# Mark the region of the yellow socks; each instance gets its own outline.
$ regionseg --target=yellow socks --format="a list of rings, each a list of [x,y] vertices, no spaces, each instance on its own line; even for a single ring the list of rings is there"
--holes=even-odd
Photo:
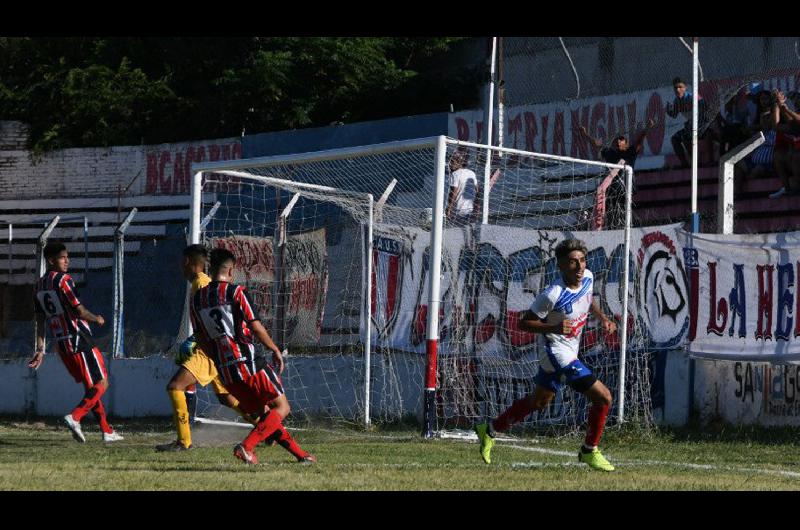
[[[189,422],[189,413],[186,398],[183,391],[177,390],[170,390],[168,392],[173,408],[173,416],[178,435],[178,442],[188,448],[191,444],[191,434]]]

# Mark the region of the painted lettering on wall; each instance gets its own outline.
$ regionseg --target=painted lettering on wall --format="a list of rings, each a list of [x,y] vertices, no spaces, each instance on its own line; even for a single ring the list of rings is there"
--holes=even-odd
[[[210,162],[239,159],[242,155],[242,147],[239,141],[228,142],[222,143],[213,143],[194,145],[159,151],[151,151],[147,153],[147,176],[145,193],[152,195],[190,194],[191,170],[192,163],[201,162]],[[238,181],[233,178],[220,176],[219,180],[220,184],[216,184],[214,189],[205,188],[205,191],[229,191],[230,185],[238,186]],[[225,190],[215,189],[224,186]]]
[[[734,397],[743,404],[760,404],[761,410],[764,414],[782,417],[793,417],[800,416],[800,365],[775,365],[759,363],[735,362],[733,369],[734,384],[733,389]]]

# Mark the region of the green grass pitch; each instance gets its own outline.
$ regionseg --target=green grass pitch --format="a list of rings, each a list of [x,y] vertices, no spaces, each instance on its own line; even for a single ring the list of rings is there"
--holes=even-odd
[[[796,449],[797,429],[739,429],[718,427],[700,430],[665,430],[642,434],[610,425],[601,446],[608,459],[618,468],[612,473],[595,472],[577,461],[578,435],[555,437],[520,437],[512,441],[500,441],[494,448],[492,465],[485,465],[479,456],[477,443],[458,440],[423,440],[416,429],[380,428],[367,432],[354,428],[290,428],[301,445],[319,458],[317,465],[300,465],[280,446],[256,448],[261,464],[249,467],[232,456],[232,446],[247,434],[246,428],[204,426],[194,429],[195,449],[183,453],[156,453],[153,445],[173,439],[171,424],[166,420],[115,422],[115,426],[126,440],[105,446],[94,423],[86,425],[87,444],[77,444],[55,418],[28,422],[6,418],[0,421],[0,490],[276,490],[495,490],[800,490],[800,454]]]

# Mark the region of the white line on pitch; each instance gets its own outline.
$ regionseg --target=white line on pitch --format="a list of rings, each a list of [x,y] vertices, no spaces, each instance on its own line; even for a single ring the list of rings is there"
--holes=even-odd
[[[619,460],[615,462],[618,465],[638,465],[653,466],[658,465],[710,470],[721,471],[728,471],[740,473],[759,473],[773,475],[779,475],[794,478],[800,478],[800,472],[796,472],[777,469],[757,468],[747,468],[731,466],[723,466],[711,464],[697,464],[678,462],[647,460],[640,461],[634,460]],[[574,457],[577,453],[534,447],[530,447],[515,445],[503,445],[506,447],[527,451],[560,456]]]

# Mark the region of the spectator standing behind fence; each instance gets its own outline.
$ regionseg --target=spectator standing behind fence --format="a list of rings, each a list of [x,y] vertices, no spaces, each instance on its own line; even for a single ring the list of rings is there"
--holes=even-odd
[[[777,108],[774,104],[772,92],[765,90],[757,90],[754,94],[757,111],[757,120],[752,129],[753,134],[760,131],[764,134],[765,141],[744,159],[744,173],[740,174],[735,177],[743,185],[744,176],[748,179],[760,178],[774,172],[773,157],[776,137],[775,132],[775,126],[777,122]],[[771,194],[769,198],[775,198],[785,193],[780,191]]]
[[[673,102],[667,104],[665,111],[668,116],[675,118],[681,113],[686,119],[685,126],[671,137],[671,142],[675,153],[681,161],[681,169],[691,167],[686,153],[691,153],[692,147],[692,110],[693,96],[691,91],[687,89],[687,86],[681,78],[677,77],[673,79],[673,87],[675,94],[675,98]],[[705,121],[705,114],[706,106],[702,97],[698,97],[698,129]],[[704,137],[705,133],[701,134],[698,130],[698,137]]]
[[[450,189],[446,216],[452,225],[461,226],[468,224],[473,220],[474,205],[477,194],[477,178],[475,172],[468,168],[468,152],[461,150],[457,150],[453,154],[449,162],[450,177],[449,184]]]
[[[781,180],[782,187],[769,197],[776,198],[784,194],[791,195],[800,194],[800,154],[798,150],[800,146],[800,115],[796,111],[797,93],[792,93],[793,98],[788,99],[782,91],[777,90],[772,93],[772,101],[771,117],[774,122],[775,133],[775,140],[773,161],[775,170]],[[790,108],[790,102],[794,98],[792,104],[796,109]]]
[[[757,117],[757,106],[750,95],[761,87],[756,83],[751,83],[742,88],[725,104],[724,113],[720,115],[719,120],[720,135],[719,152],[720,157],[744,142],[750,137]]]
[[[602,148],[603,143],[599,138],[595,138],[589,135],[586,127],[581,126],[579,130],[582,136],[587,139],[597,148],[601,148],[600,156],[605,162],[615,164],[626,164],[634,168],[636,159],[642,152],[644,140],[648,131],[655,127],[654,119],[649,119],[644,129],[638,133],[632,145],[629,145],[627,137],[623,135],[617,136],[612,142],[611,147]],[[607,192],[606,211],[617,214],[625,209],[625,187],[624,174],[616,170],[616,174]],[[624,226],[624,217],[612,214],[609,218],[608,228],[620,228]]]

